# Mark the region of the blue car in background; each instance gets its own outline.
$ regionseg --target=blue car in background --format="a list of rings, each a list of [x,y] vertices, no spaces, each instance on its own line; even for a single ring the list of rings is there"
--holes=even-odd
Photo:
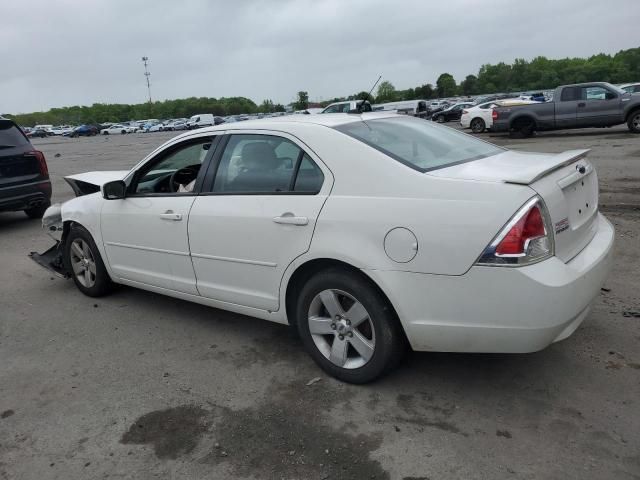
[[[92,125],[82,125],[77,127],[70,132],[64,135],[71,137],[90,136],[94,136],[98,134],[98,128]]]

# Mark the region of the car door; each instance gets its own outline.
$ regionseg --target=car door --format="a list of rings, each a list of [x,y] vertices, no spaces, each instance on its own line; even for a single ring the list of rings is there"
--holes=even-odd
[[[332,186],[333,178],[325,165],[303,144],[294,137],[280,132],[255,131],[230,135],[226,138],[224,148],[219,148],[211,168],[215,173],[205,183],[204,191],[195,200],[189,219],[189,235],[193,265],[196,273],[198,291],[203,296],[223,302],[270,311],[278,311],[280,282],[287,266],[296,258],[308,250],[316,221]]]
[[[125,199],[105,201],[101,213],[101,227],[104,246],[110,267],[119,278],[133,282],[191,294],[197,294],[195,275],[190,257],[187,230],[189,213],[203,179],[207,164],[213,152],[216,138],[209,135],[189,138],[172,144],[149,160],[127,178],[128,186]]]
[[[576,125],[577,112],[578,104],[581,100],[581,93],[579,87],[564,87],[561,92],[560,99],[554,99],[555,103],[555,126],[558,128],[570,128]]]
[[[623,122],[622,111],[620,107],[620,96],[614,92],[599,85],[581,87],[581,99],[577,105],[577,121],[578,125],[586,127],[593,126],[605,126]]]

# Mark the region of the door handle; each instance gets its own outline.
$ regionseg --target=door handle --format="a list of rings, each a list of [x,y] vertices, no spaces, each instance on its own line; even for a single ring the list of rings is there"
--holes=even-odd
[[[273,218],[274,223],[282,224],[302,226],[306,225],[310,222],[307,217],[295,216],[292,212],[287,212],[279,216]]]
[[[178,213],[174,213],[172,210],[168,210],[164,213],[160,214],[160,218],[164,220],[177,221],[181,221],[182,219],[182,214]]]
[[[578,103],[578,107],[584,107],[587,105],[583,102],[579,102],[581,103]]]

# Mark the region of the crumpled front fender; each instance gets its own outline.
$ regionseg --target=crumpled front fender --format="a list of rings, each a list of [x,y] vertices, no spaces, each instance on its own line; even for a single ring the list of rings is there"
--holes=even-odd
[[[53,239],[59,242],[62,238],[63,229],[62,212],[62,205],[58,203],[52,205],[46,210],[42,219],[42,226]]]

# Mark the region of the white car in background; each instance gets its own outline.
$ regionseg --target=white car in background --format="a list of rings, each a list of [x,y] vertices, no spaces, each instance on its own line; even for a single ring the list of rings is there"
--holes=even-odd
[[[570,336],[586,318],[612,264],[613,227],[598,210],[598,178],[585,149],[546,155],[509,151],[451,129],[409,116],[386,113],[300,115],[222,125],[183,133],[160,146],[129,171],[93,172],[66,177],[78,197],[46,211],[42,226],[58,234],[58,243],[43,255],[31,254],[35,261],[72,278],[80,291],[92,297],[109,293],[115,283],[127,285],[296,327],[310,356],[328,373],[347,382],[368,383],[397,364],[408,343],[415,351],[531,353]]]
[[[460,119],[460,124],[462,128],[470,128],[473,133],[481,133],[486,130],[490,130],[493,124],[493,107],[500,106],[519,105],[540,103],[532,100],[512,99],[510,100],[496,100],[484,103],[463,109],[462,115]]]
[[[70,134],[74,129],[74,127],[70,126],[58,126],[50,129],[49,130],[50,133],[56,136],[62,136]]]
[[[128,125],[118,124],[114,124],[107,128],[100,130],[100,134],[104,135],[115,134],[121,134],[134,133],[138,128],[133,126]]]

